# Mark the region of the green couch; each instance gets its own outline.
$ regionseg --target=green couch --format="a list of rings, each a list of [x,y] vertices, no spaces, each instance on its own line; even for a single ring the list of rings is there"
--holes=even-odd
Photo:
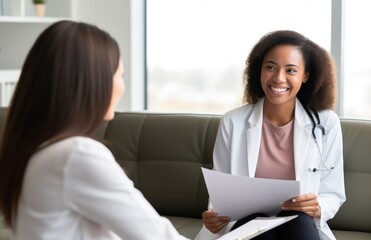
[[[220,115],[192,114],[179,114],[141,113],[129,112],[125,113],[117,113],[115,118],[102,128],[100,134],[114,154],[117,160],[137,187],[160,214],[168,217],[181,234],[193,239],[202,226],[201,214],[207,207],[208,196],[201,171],[201,167],[212,168],[212,152],[220,118]],[[371,121],[365,121],[346,119],[341,119],[344,139],[345,176],[347,200],[334,219],[329,222],[338,240],[371,240],[371,188],[367,185],[371,183],[371,144]],[[7,239],[5,232],[0,227],[0,240]],[[0,109],[0,125],[3,121],[5,109]]]

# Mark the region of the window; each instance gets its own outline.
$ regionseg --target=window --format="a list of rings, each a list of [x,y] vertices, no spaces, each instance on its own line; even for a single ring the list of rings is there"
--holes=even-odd
[[[328,50],[330,49],[331,35],[331,0],[279,0],[262,0],[258,1],[230,0],[149,0],[147,4],[147,100],[148,110],[157,111],[223,113],[242,104],[243,91],[242,76],[246,59],[251,49],[261,36],[268,32],[281,29],[289,29],[298,31]]]
[[[354,0],[345,2],[345,17],[344,62],[344,72],[343,99],[344,115],[345,117],[371,119],[371,66],[369,59],[371,55],[371,32],[367,27],[367,22],[371,22],[371,15],[368,13],[371,8],[371,1],[365,0]]]

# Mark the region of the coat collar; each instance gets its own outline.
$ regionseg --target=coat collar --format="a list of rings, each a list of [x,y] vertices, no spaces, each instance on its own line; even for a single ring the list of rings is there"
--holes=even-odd
[[[261,140],[262,127],[263,119],[263,112],[264,98],[260,100],[254,105],[254,106],[250,116],[247,121],[248,121],[248,126],[250,127],[246,130],[247,132],[247,149],[246,147],[247,154],[247,158],[249,169],[248,168],[249,176],[254,178],[256,169],[259,152]]]
[[[304,108],[298,99],[296,99],[294,123],[294,134],[293,139],[294,143],[294,150],[295,170],[297,180],[301,173],[305,160],[305,156],[310,156],[308,151],[312,148],[309,145],[313,142],[311,134],[311,128],[312,124]],[[248,169],[250,177],[254,177],[258,158],[261,140],[262,127],[263,121],[263,113],[264,97],[255,104],[250,116],[247,120],[249,128],[246,130],[247,142],[247,156],[249,169]]]
[[[263,114],[264,98],[261,98],[255,105],[249,118],[248,117],[248,122],[250,126],[258,126],[258,124],[262,124],[263,118]],[[296,98],[295,107],[295,124],[299,124],[304,127],[307,127],[308,125],[312,125],[312,124],[303,106],[300,101]]]
[[[308,171],[307,167],[304,164],[308,165],[307,161],[308,157],[313,156],[313,144],[315,144],[311,131],[312,127],[312,123],[309,117],[304,108],[298,99],[296,101],[295,113],[294,132],[293,140],[294,142],[294,154],[295,166],[296,180],[300,180],[301,177],[305,175],[303,171]]]
[[[247,120],[249,124],[251,127],[254,126],[256,127],[258,124],[262,123],[263,116],[263,112],[264,98],[262,99],[260,99],[254,106],[250,116]]]

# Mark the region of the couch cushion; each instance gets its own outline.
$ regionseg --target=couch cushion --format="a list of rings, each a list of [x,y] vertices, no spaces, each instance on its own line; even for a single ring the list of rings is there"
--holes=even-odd
[[[9,240],[10,238],[10,229],[6,227],[4,221],[3,216],[0,215],[0,240]]]
[[[341,123],[343,135],[344,155],[345,183],[346,194],[347,200],[340,209],[335,218],[329,221],[329,224],[332,229],[343,230],[371,232],[371,223],[370,219],[371,213],[371,144],[371,122],[351,119],[341,119]],[[356,238],[348,238],[351,239],[358,239]]]
[[[361,232],[352,231],[348,231],[334,230],[333,232],[337,240],[370,240],[371,238],[371,233]]]
[[[220,117],[212,115],[180,114],[117,113],[114,119],[107,126],[105,138],[108,142],[117,160],[137,187],[161,215],[200,218],[202,213],[207,207],[208,195],[200,167],[212,168],[212,153]]]

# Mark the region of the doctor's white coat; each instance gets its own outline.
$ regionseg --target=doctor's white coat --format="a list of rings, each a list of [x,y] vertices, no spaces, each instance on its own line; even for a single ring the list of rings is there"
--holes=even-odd
[[[312,134],[312,122],[298,99],[296,101],[294,125],[294,155],[296,180],[300,181],[301,185],[301,194],[309,193],[313,193],[317,194],[321,209],[321,218],[316,218],[315,222],[320,234],[321,239],[335,239],[326,221],[334,217],[338,210],[345,200],[344,178],[343,165],[343,150],[342,135],[340,123],[338,116],[332,110],[326,110],[319,112],[319,117],[322,125],[325,129],[325,135],[322,135],[322,131],[316,126],[315,131],[318,146]],[[221,120],[214,149],[214,170],[235,175],[254,177],[259,153],[261,138],[263,118],[263,106],[264,98],[255,104],[248,104],[226,113]],[[197,240],[214,239],[229,231],[235,222],[231,222],[218,234],[213,234],[203,227],[196,238]],[[312,168],[326,168],[326,171],[319,171],[313,172]],[[328,169],[334,167],[332,170]]]

